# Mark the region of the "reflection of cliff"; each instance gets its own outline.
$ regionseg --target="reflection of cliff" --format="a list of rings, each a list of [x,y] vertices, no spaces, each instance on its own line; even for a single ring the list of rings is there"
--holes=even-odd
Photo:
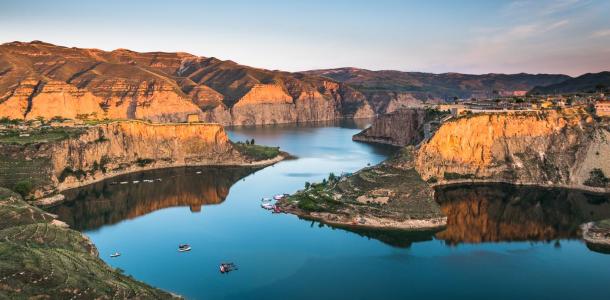
[[[610,198],[606,195],[596,195],[574,190],[521,187],[497,184],[498,185],[450,186],[437,189],[436,194],[437,201],[441,204],[441,210],[448,218],[446,230],[436,234],[437,239],[445,240],[448,244],[531,240],[540,241],[564,238],[578,238],[579,225],[586,222],[610,217]]]
[[[231,186],[240,179],[252,173],[256,169],[248,168],[177,168],[158,170],[128,175],[115,178],[111,181],[104,181],[81,188],[64,192],[67,200],[64,204],[50,209],[52,213],[58,214],[59,218],[79,230],[89,230],[98,228],[106,224],[112,224],[123,220],[137,217],[164,208],[179,206],[190,206],[193,212],[200,211],[202,205],[218,204],[224,201],[228,194]],[[156,180],[153,182],[144,182],[144,180]],[[119,184],[126,181],[128,184]],[[196,173],[201,170],[201,174]]]

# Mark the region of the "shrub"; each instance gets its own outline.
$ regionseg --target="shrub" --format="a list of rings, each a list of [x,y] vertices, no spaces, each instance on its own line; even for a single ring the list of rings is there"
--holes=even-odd
[[[590,171],[590,176],[584,183],[585,185],[595,187],[606,187],[610,181],[610,179],[606,177],[604,173],[601,169],[597,168],[594,168],[594,169]]]
[[[136,161],[136,163],[138,166],[143,167],[155,161],[152,159],[146,159],[138,158]]]
[[[28,195],[29,195],[33,188],[33,186],[31,182],[27,180],[21,180],[14,185],[13,190],[14,191],[19,194],[23,197],[25,197]]]

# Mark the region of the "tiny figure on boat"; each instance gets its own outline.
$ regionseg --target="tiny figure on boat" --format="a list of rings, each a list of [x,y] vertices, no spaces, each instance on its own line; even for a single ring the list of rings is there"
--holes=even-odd
[[[191,246],[187,244],[180,244],[178,248],[179,252],[186,252],[191,250]]]
[[[115,258],[121,256],[121,255],[120,253],[115,251],[114,253],[110,255],[111,258]]]
[[[230,262],[228,263],[221,263],[219,268],[221,274],[228,273],[235,270],[238,270],[237,266],[234,263]]]

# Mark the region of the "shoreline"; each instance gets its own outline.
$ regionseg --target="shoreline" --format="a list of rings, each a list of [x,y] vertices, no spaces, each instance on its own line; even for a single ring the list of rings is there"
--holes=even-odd
[[[431,183],[429,184],[432,188],[439,187],[459,185],[470,184],[508,184],[516,186],[527,186],[545,188],[550,188],[567,189],[583,191],[598,194],[610,194],[610,188],[594,187],[583,185],[557,184],[545,184],[541,183],[525,182],[502,180],[469,179],[461,179],[463,180],[441,181],[443,182]]]
[[[288,160],[293,158],[293,156],[287,152],[281,151],[279,155],[271,159],[248,162],[240,162],[216,163],[205,162],[189,164],[187,163],[162,165],[154,166],[136,167],[114,172],[110,172],[106,173],[102,176],[88,180],[70,182],[70,183],[57,185],[53,192],[42,197],[36,198],[29,202],[37,206],[48,207],[56,205],[64,201],[65,197],[60,197],[57,195],[62,195],[61,192],[79,188],[116,177],[129,174],[156,170],[176,168],[203,167],[250,167],[261,168],[273,165],[284,160]]]

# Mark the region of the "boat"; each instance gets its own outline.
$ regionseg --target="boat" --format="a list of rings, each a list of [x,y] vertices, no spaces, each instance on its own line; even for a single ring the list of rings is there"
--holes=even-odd
[[[110,255],[111,258],[115,258],[120,256],[122,255],[118,252],[116,252]]]
[[[231,262],[229,263],[221,263],[219,267],[221,273],[227,273],[236,270],[238,270],[237,266],[233,263]]]
[[[261,205],[262,208],[269,210],[273,209],[275,206],[274,204],[267,202],[263,202]]]
[[[129,183],[127,181],[123,181],[119,183],[122,184],[120,185],[127,184]]]
[[[191,249],[190,245],[186,244],[180,244],[178,248],[178,251],[181,252],[186,252],[191,250]]]
[[[285,197],[284,194],[278,194],[274,196],[273,195],[273,199],[278,200],[280,200],[284,198]]]
[[[197,171],[196,174],[202,174],[202,171]]]
[[[139,183],[139,181],[138,180],[134,180],[134,181],[131,182],[135,184]]]
[[[271,198],[265,197],[260,200],[263,202],[270,202],[274,199]]]

